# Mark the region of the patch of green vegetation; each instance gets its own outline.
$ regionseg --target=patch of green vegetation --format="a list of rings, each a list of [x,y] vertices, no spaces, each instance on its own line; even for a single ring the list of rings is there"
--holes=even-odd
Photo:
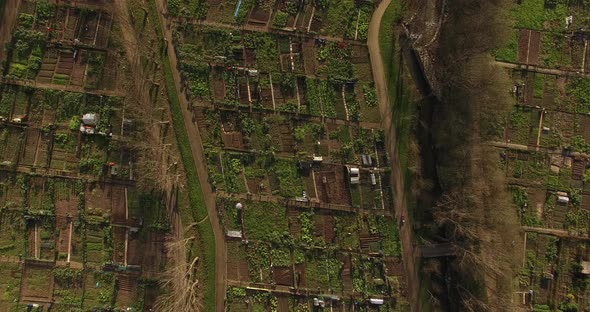
[[[343,36],[349,22],[350,14],[355,11],[355,2],[352,0],[325,0],[320,2],[326,2],[326,3],[324,8],[326,12],[326,19],[323,25],[323,32],[335,36]],[[317,5],[318,8],[322,9],[321,5]]]
[[[543,97],[544,85],[544,75],[539,73],[536,73],[534,79],[534,89],[533,93],[535,98],[541,98]]]
[[[555,1],[555,6],[547,5],[550,1],[524,0],[517,4],[513,5],[511,12],[512,18],[517,28],[524,28],[541,30],[542,29],[565,29],[565,18],[567,15],[567,8],[565,3]]]
[[[323,289],[330,289],[336,291],[340,291],[342,288],[342,282],[340,276],[340,270],[342,269],[342,265],[336,256],[323,255],[322,257],[314,258],[308,256],[306,263],[306,268],[305,273],[307,285],[311,288],[316,288],[320,287]]]
[[[586,113],[590,112],[590,78],[575,78],[567,85],[566,90],[567,94],[572,97],[576,104],[575,112],[579,113]]]
[[[247,33],[243,38],[244,47],[252,49],[256,49],[256,58],[257,68],[262,71],[269,72],[277,71],[279,67],[279,52],[277,44],[277,38],[270,34],[266,33],[258,33],[255,32],[251,33]]]
[[[545,66],[550,67],[558,67],[562,65],[567,65],[571,62],[570,59],[563,54],[563,47],[564,35],[559,32],[546,32],[541,34],[541,58]]]
[[[289,16],[289,14],[280,10],[276,12],[273,22],[273,26],[281,28],[286,26]]]
[[[518,46],[518,38],[519,34],[518,30],[513,30],[508,41],[506,45],[494,51],[493,53],[498,61],[502,61],[515,63],[517,62]]]
[[[349,250],[357,250],[359,247],[359,229],[357,221],[356,216],[349,214],[343,214],[334,217],[335,222],[335,226],[336,242],[342,249]]]
[[[277,159],[271,166],[269,169],[269,173],[273,173],[278,181],[278,190],[273,192],[283,197],[288,198],[294,198],[302,195],[303,189],[303,183],[302,179],[300,175],[297,171],[296,163],[292,161],[284,159]]]
[[[377,220],[377,230],[381,239],[381,248],[384,256],[401,257],[401,245],[398,228],[393,218],[389,218],[381,216],[378,216],[376,222]]]
[[[510,116],[510,123],[511,133],[510,138],[511,142],[519,144],[528,144],[529,137],[532,131],[531,124],[531,117],[534,112],[526,109],[515,108]]]
[[[244,216],[243,216],[245,232],[246,237],[250,239],[261,240],[270,240],[277,235],[281,235],[288,231],[288,226],[285,207],[277,203],[269,202],[260,202],[252,201],[246,203],[244,209]]]

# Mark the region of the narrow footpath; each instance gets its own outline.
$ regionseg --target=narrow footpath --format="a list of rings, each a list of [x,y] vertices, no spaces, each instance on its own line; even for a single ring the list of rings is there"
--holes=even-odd
[[[385,77],[384,66],[381,54],[379,42],[379,33],[381,20],[385,11],[391,2],[391,0],[383,0],[379,5],[372,16],[369,27],[368,36],[368,46],[375,85],[378,93],[379,99],[380,111],[382,118],[382,123],[386,136],[386,143],[390,159],[392,185],[394,193],[394,203],[395,215],[399,221],[402,215],[408,216],[404,191],[404,186],[399,157],[395,148],[396,136],[395,128],[393,124],[393,117],[392,106],[388,97],[387,86],[387,81]],[[412,307],[412,311],[420,311],[420,307],[418,295],[418,273],[416,263],[418,257],[417,250],[414,249],[411,225],[400,226],[400,237],[402,248],[402,257],[405,269],[409,296],[408,301]]]
[[[169,43],[167,46],[167,52],[170,63],[175,84],[182,110],[184,122],[190,142],[192,155],[195,165],[203,194],[204,199],[213,231],[215,243],[215,293],[216,301],[215,311],[225,311],[224,303],[226,282],[226,265],[227,261],[225,237],[224,237],[216,210],[215,201],[215,195],[208,181],[208,175],[205,165],[206,163],[199,129],[197,125],[193,120],[192,113],[188,108],[190,106],[185,94],[182,90],[181,85],[180,74],[178,70],[178,62],[172,42],[172,32],[166,17],[162,15],[165,7],[165,0],[156,0],[159,19],[165,40]],[[213,307],[205,307],[205,311],[211,311]]]

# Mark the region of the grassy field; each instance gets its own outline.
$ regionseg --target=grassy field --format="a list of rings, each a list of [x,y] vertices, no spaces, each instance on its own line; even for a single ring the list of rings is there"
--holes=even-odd
[[[183,119],[182,110],[172,74],[172,69],[166,53],[162,57],[166,88],[168,91],[168,98],[170,105],[175,132],[181,156],[186,173],[188,191],[190,202],[190,211],[182,213],[184,223],[191,222],[185,218],[189,212],[192,220],[202,220],[208,215],[194,160],[192,156],[191,148],[188,136]],[[215,241],[213,235],[213,231],[210,222],[197,223],[197,230],[200,241],[199,247],[199,257],[204,263],[201,280],[204,285],[204,305],[208,311],[214,311],[215,307]],[[163,42],[163,35],[157,14],[157,8],[154,0],[150,2],[150,15],[155,24],[155,29],[160,42]]]

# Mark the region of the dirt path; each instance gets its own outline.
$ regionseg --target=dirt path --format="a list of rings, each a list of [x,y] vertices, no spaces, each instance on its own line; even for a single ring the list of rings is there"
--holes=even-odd
[[[590,73],[586,73],[579,70],[574,69],[570,70],[563,70],[543,67],[539,66],[523,64],[517,64],[506,62],[499,61],[495,61],[495,65],[496,64],[504,68],[525,70],[531,72],[541,73],[546,74],[562,76],[583,77],[590,77]]]
[[[2,16],[0,16],[1,25],[0,30],[0,61],[4,60],[6,56],[5,45],[10,39],[12,35],[12,27],[15,22],[17,14],[17,8],[19,7],[21,0],[6,0],[4,9],[0,8],[0,12],[4,12]]]
[[[215,242],[215,282],[216,304],[215,311],[225,311],[224,303],[226,280],[226,266],[227,260],[225,240],[217,214],[215,204],[215,196],[208,181],[208,174],[205,165],[206,164],[199,129],[192,117],[192,113],[188,110],[189,102],[181,88],[180,79],[180,74],[177,68],[178,62],[172,44],[168,44],[168,55],[176,87],[183,113],[184,122],[190,141],[192,154],[206,205],[207,206],[208,214],[213,230]],[[160,12],[164,12],[164,0],[156,0],[156,3],[164,36],[168,43],[172,43],[172,32],[166,19]],[[207,311],[212,307],[205,307]]]
[[[575,231],[569,231],[556,229],[552,229],[536,227],[522,226],[522,230],[526,232],[532,232],[542,234],[552,235],[563,238],[568,238],[587,241],[590,241],[590,237],[586,234],[582,233],[579,233],[576,235]]]
[[[391,162],[391,173],[392,185],[394,193],[394,204],[395,214],[399,220],[402,215],[408,216],[403,181],[401,174],[400,162],[395,148],[396,136],[392,118],[393,114],[388,96],[387,85],[379,43],[379,33],[381,20],[385,11],[391,2],[391,0],[383,0],[379,5],[372,16],[369,27],[368,36],[368,47],[372,66],[373,76],[379,98],[380,112],[383,118],[382,122],[386,135],[386,142]],[[409,296],[408,300],[412,307],[412,311],[420,311],[420,307],[418,295],[418,278],[416,264],[417,256],[417,252],[414,248],[412,234],[410,224],[400,227],[400,237],[402,248],[402,254],[403,262],[405,267]]]

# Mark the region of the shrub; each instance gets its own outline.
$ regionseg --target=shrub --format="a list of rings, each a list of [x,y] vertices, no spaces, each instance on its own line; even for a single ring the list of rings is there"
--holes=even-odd
[[[288,13],[282,11],[278,11],[275,16],[274,18],[273,25],[277,27],[285,27],[287,24],[288,19],[289,15]]]
[[[53,16],[53,7],[48,1],[44,0],[40,1],[37,1],[36,12],[38,18],[46,20]]]
[[[32,15],[24,13],[20,13],[18,17],[18,21],[19,25],[25,28],[31,28],[33,24],[34,18]]]
[[[71,131],[75,131],[79,129],[81,122],[79,117],[78,116],[74,116],[70,119],[69,124],[69,128]]]
[[[169,0],[167,1],[168,11],[171,16],[177,17],[179,15],[180,11],[180,0]]]

